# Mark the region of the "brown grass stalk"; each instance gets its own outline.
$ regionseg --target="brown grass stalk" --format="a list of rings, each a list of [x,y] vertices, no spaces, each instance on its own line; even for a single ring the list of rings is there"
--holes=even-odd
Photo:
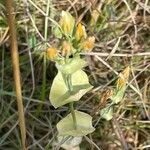
[[[16,94],[18,110],[19,120],[20,129],[21,133],[22,149],[25,150],[26,150],[25,142],[26,140],[26,129],[25,124],[24,111],[22,99],[21,83],[20,78],[20,74],[19,61],[18,46],[16,32],[15,21],[15,17],[13,4],[13,0],[6,0],[6,5],[8,21],[10,37],[11,49],[11,55],[13,70],[15,85]]]

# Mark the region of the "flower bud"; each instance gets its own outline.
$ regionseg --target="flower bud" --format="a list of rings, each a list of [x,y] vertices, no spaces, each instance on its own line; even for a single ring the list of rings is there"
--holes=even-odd
[[[93,10],[91,14],[90,26],[92,26],[96,25],[98,19],[100,15],[98,11],[99,10]]]
[[[113,95],[111,98],[111,99],[113,102],[113,103],[117,104],[121,101],[122,101],[126,88],[126,82],[127,82],[129,77],[130,67],[128,67],[124,69],[119,75],[119,77],[117,81],[117,85]]]
[[[74,27],[75,21],[73,17],[69,12],[64,11],[63,10],[61,14],[60,25],[61,26],[63,33],[64,31],[64,34],[68,36],[68,35],[71,36],[72,36],[73,31]]]
[[[86,39],[87,38],[86,29],[85,31],[85,26],[83,26],[80,22],[77,27],[76,34],[75,32],[75,37],[77,41],[81,40],[82,38]]]
[[[69,56],[71,54],[72,48],[71,44],[69,42],[65,41],[63,41],[62,46],[62,56]]]
[[[128,67],[125,68],[119,75],[119,77],[117,81],[117,89],[120,89],[125,86],[127,81],[128,81],[130,69],[129,65]]]
[[[91,37],[89,37],[85,40],[87,41],[85,41],[80,45],[82,45],[82,49],[86,51],[89,51],[93,49],[95,41],[95,37],[93,36]]]
[[[53,47],[50,47],[52,48],[48,48],[46,51],[46,54],[48,59],[53,60],[57,57],[57,49]]]

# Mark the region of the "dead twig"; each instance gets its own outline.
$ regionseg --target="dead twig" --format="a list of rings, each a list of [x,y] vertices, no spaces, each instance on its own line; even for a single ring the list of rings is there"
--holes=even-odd
[[[13,0],[6,0],[6,7],[8,15],[8,22],[10,35],[11,49],[11,54],[13,70],[15,84],[16,96],[18,108],[19,121],[21,134],[22,145],[22,149],[25,150],[26,150],[25,142],[26,140],[26,131],[24,115],[24,111],[22,99],[22,92],[21,88],[20,73],[19,62],[18,49],[17,38],[16,34],[15,19],[13,3]]]

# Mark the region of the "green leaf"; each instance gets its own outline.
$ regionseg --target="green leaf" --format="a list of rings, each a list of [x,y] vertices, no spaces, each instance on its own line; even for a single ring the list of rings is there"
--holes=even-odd
[[[63,65],[56,64],[57,69],[59,70],[64,74],[71,74],[77,71],[78,70],[82,69],[83,67],[87,66],[87,62],[84,60],[78,57],[77,57],[73,59],[68,63]]]
[[[124,86],[120,89],[116,90],[116,91],[110,99],[114,102],[112,103],[118,104],[123,98],[125,92],[126,86]]]
[[[61,39],[62,37],[62,33],[59,27],[57,26],[55,27],[54,28],[53,26],[52,31],[56,38],[57,38]]]
[[[107,120],[111,120],[113,117],[113,108],[111,106],[107,106],[107,107],[102,109],[100,112],[101,117]]]
[[[30,48],[35,48],[36,44],[37,44],[37,40],[35,34],[33,32],[30,36],[29,34],[29,43],[28,41],[29,45]]]
[[[60,107],[61,106],[74,101],[78,101],[82,96],[92,88],[93,87],[89,84],[88,77],[84,71],[80,70],[72,74],[72,79],[73,91],[71,93],[69,92],[67,87],[62,76],[62,73],[59,71],[54,80],[51,88],[50,93],[49,99],[50,99],[52,105],[56,108]]]
[[[92,117],[89,115],[85,113],[79,111],[75,111],[75,114],[77,122],[77,127],[75,130],[72,117],[71,113],[69,114],[64,118],[60,121],[59,121],[57,125],[57,129],[59,134],[59,136],[64,136],[68,135],[76,137],[79,136],[84,136],[88,134],[93,132],[95,129],[92,125]]]
[[[75,150],[75,148],[78,148],[80,143],[82,142],[82,137],[78,137],[64,136],[58,136],[58,140],[56,144],[54,145],[60,145],[60,143],[62,148],[64,148],[66,150],[73,150],[74,149]],[[61,144],[62,143],[63,141],[63,144]]]

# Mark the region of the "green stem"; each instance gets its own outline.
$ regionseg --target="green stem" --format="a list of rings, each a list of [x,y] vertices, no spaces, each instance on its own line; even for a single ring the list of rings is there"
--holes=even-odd
[[[42,84],[41,97],[41,101],[44,101],[45,100],[46,92],[46,56],[44,53],[43,62],[43,71]],[[43,104],[44,103],[40,103],[38,106],[35,116],[38,117],[41,111]]]
[[[45,29],[44,38],[47,42],[48,30],[48,20],[49,12],[50,8],[49,10],[50,6],[50,0],[47,0],[47,6],[46,11],[45,24]]]
[[[73,104],[75,103],[72,102],[69,104],[72,117],[74,126],[74,129],[78,128],[77,127],[77,122],[74,108]],[[68,75],[66,79],[67,80],[66,83],[67,81],[67,86],[71,95],[73,88],[71,79],[71,75]]]
[[[72,93],[73,89],[71,78],[71,75],[68,75],[67,78],[68,87],[70,94]]]
[[[42,85],[41,100],[44,101],[46,96],[46,54],[44,54],[43,61],[43,70]],[[50,6],[50,0],[47,0],[46,17],[45,15],[45,28],[44,37],[45,41],[47,41],[48,31],[48,20],[49,12],[50,8],[49,10]],[[38,116],[41,111],[43,104],[42,103],[38,106],[36,114],[37,118]],[[45,45],[45,50],[46,48],[46,46],[47,42]]]
[[[74,108],[73,104],[75,103],[72,102],[68,105],[70,105],[70,109],[73,121],[74,125],[74,129],[77,129],[77,122]]]
[[[44,101],[45,100],[46,88],[46,55],[44,55],[43,62],[43,74],[42,85],[42,89],[41,100]]]

